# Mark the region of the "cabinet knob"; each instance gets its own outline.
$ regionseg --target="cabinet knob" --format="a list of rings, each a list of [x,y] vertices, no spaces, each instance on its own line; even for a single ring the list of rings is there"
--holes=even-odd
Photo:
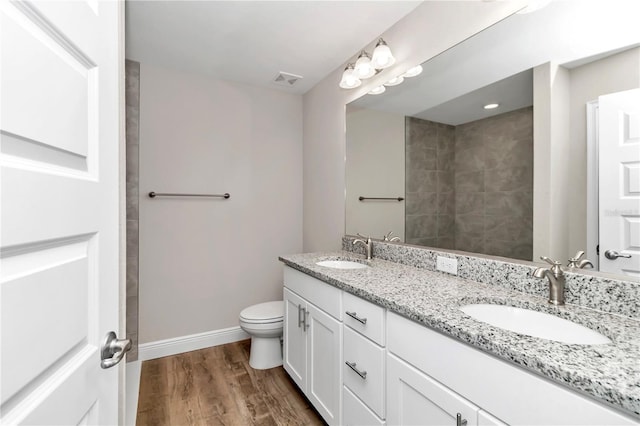
[[[463,419],[461,414],[459,413],[457,413],[456,418],[456,426],[466,426],[468,422],[467,421],[466,419]]]

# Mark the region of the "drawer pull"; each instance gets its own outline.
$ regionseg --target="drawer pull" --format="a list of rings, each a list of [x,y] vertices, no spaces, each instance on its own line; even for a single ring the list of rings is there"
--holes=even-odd
[[[467,426],[467,422],[468,423],[466,419],[462,419],[462,415],[459,413],[457,413],[456,418],[456,426]]]
[[[348,361],[346,361],[345,364],[350,367],[353,371],[361,377],[361,378],[366,380],[367,372],[358,370],[356,367],[357,364],[354,362],[352,363]]]
[[[345,313],[349,316],[362,324],[366,324],[367,320],[367,318],[361,318],[357,316],[357,312],[352,312],[346,311]]]
[[[305,309],[304,310],[304,319],[303,324],[304,324],[303,328],[305,332],[310,326],[310,324],[308,324],[309,315],[309,311]]]

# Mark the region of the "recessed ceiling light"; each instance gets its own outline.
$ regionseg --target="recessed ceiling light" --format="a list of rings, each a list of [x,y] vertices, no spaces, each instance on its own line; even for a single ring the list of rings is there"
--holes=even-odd
[[[413,77],[418,75],[422,73],[423,69],[421,65],[418,65],[406,71],[402,76],[403,77]]]
[[[494,109],[499,107],[499,104],[497,103],[492,103],[484,106],[484,109]]]

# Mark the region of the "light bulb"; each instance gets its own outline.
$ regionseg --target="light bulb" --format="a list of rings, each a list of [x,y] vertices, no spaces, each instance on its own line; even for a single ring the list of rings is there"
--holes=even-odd
[[[349,89],[357,87],[361,85],[361,82],[355,72],[353,64],[348,64],[343,73],[342,78],[339,84],[341,88]]]
[[[386,90],[385,86],[383,85],[381,86],[379,86],[371,90],[368,94],[375,95],[381,94],[385,92]]]
[[[376,72],[371,62],[370,56],[365,52],[363,51],[358,58],[355,64],[355,71],[357,75],[360,79],[364,79],[372,77]]]
[[[386,43],[383,39],[379,39],[373,52],[373,55],[371,61],[375,69],[383,69],[389,67],[395,63],[395,59],[392,54],[390,49]]]
[[[418,65],[406,71],[406,72],[401,76],[406,78],[409,77],[413,77],[418,75],[422,73],[423,69],[421,65]]]
[[[383,84],[386,86],[395,86],[401,84],[404,80],[405,79],[401,76],[396,76],[398,77],[395,77]]]

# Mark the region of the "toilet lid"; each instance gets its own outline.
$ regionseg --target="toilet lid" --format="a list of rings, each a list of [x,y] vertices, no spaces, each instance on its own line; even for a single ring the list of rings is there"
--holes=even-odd
[[[271,302],[261,303],[248,307],[241,311],[240,318],[250,321],[269,321],[282,319],[284,312],[284,308],[283,301],[273,301]]]

